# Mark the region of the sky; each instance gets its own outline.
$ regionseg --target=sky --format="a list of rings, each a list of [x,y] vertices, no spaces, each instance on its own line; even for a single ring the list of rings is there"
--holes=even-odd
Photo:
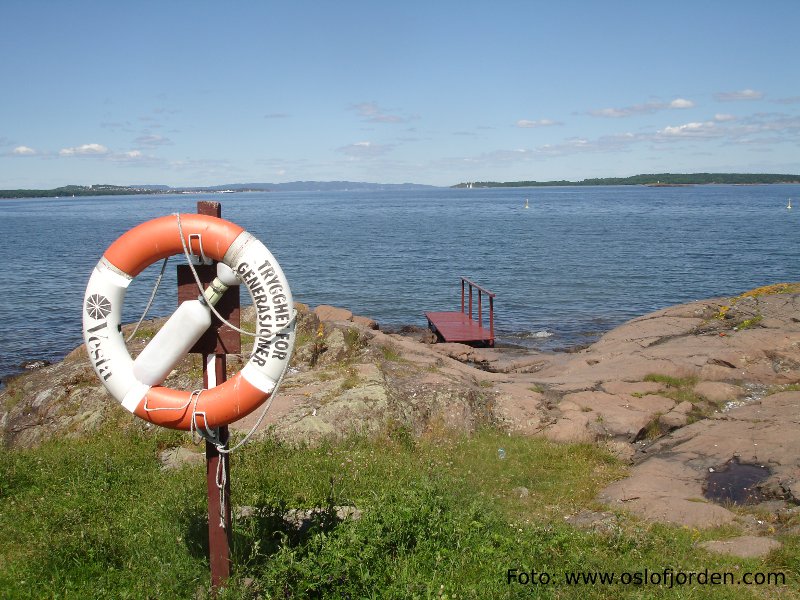
[[[204,186],[230,183],[346,180],[391,183],[411,182],[446,186],[468,181],[571,180],[668,172],[745,172],[800,173],[800,8],[798,0],[548,1],[405,0],[401,1],[137,1],[122,2],[3,0],[0,4],[0,189],[49,188],[70,184]]]

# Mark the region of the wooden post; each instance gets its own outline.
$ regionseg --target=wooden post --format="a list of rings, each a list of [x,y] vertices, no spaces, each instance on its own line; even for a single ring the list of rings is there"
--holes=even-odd
[[[209,557],[212,589],[215,593],[230,576],[231,513],[230,508],[230,469],[229,458],[227,454],[220,455],[215,446],[206,440],[206,446],[209,548]],[[226,361],[225,354],[203,354],[203,383],[205,388],[214,387],[226,381]],[[199,201],[197,205],[197,213],[221,218],[221,204],[217,202]],[[222,461],[222,476],[225,483],[222,492],[226,500],[223,519],[220,519],[221,504],[217,476],[220,461]],[[229,434],[228,426],[219,427],[219,435],[226,447]],[[209,386],[211,373],[213,373],[213,385]]]
[[[231,534],[230,464],[228,454],[220,454],[214,444],[206,441],[209,551],[209,559],[211,575],[212,595],[216,594],[230,576],[231,564],[230,556]],[[239,334],[226,326],[213,315],[210,328],[189,352],[200,353],[203,361],[203,387],[209,389],[226,381],[226,354],[241,352],[241,346]],[[234,325],[239,326],[240,317],[239,294],[237,287],[224,294],[216,308],[223,317]],[[178,302],[197,298],[198,292],[196,283],[188,265],[180,265],[178,269]],[[197,203],[197,213],[221,218],[221,206],[219,202],[201,201]],[[204,286],[208,286],[217,274],[214,266],[200,265],[195,268]],[[220,480],[224,480],[222,493],[225,499],[222,521],[220,517],[220,491],[217,481],[217,471],[221,462]],[[219,427],[220,440],[227,445],[229,430],[227,426]]]
[[[230,576],[231,564],[230,556],[231,534],[230,464],[228,454],[220,454],[214,444],[206,441],[206,447],[208,514],[209,555],[212,591],[216,592]],[[205,388],[214,387],[226,380],[226,356],[222,354],[203,354],[203,384]],[[220,491],[217,479],[217,472],[221,461],[221,474],[224,481],[222,493],[225,499],[222,518],[223,526],[220,517],[221,505]],[[227,446],[229,431],[227,425],[219,428],[219,438]],[[214,381],[210,381],[213,372]]]

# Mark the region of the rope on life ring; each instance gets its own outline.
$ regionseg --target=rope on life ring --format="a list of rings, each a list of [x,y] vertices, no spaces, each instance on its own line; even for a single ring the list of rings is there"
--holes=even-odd
[[[219,218],[195,214],[181,214],[174,217],[160,217],[134,227],[111,244],[94,269],[86,289],[83,307],[83,333],[92,366],[109,393],[129,411],[147,421],[171,429],[211,431],[220,426],[227,425],[253,412],[273,394],[288,366],[295,340],[295,327],[293,301],[288,283],[276,259],[261,242],[237,225]],[[171,389],[160,384],[208,326],[213,306],[228,287],[240,283],[247,287],[256,310],[256,335],[251,356],[243,369],[227,381],[201,393]],[[196,256],[217,261],[217,278],[198,300],[183,303],[135,360],[130,356],[121,332],[122,308],[126,291],[132,280],[148,266],[170,256],[183,253],[187,250]]]

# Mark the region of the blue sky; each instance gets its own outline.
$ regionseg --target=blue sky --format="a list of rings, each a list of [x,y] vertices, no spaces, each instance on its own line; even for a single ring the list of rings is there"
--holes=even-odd
[[[344,180],[445,185],[472,180],[554,180],[664,172],[800,172],[800,1],[683,1],[485,1],[322,2],[164,1],[118,2],[3,0],[0,10],[3,31],[0,41],[0,188],[46,188],[75,183],[198,185],[306,180]]]

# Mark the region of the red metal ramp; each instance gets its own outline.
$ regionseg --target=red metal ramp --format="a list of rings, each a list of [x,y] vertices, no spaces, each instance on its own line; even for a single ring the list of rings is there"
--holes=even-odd
[[[493,346],[494,337],[490,331],[480,326],[467,315],[460,312],[429,312],[425,313],[428,322],[429,328],[447,342],[474,343],[486,343]]]
[[[429,328],[443,341],[470,344],[494,346],[494,332],[493,301],[495,294],[461,276],[462,295],[461,304],[461,311],[435,312],[425,312]],[[483,328],[482,307],[482,293],[488,294],[489,300],[489,329]],[[472,318],[473,310],[473,288],[478,289],[477,316],[477,321]],[[468,303],[467,304],[466,289],[469,285]]]

